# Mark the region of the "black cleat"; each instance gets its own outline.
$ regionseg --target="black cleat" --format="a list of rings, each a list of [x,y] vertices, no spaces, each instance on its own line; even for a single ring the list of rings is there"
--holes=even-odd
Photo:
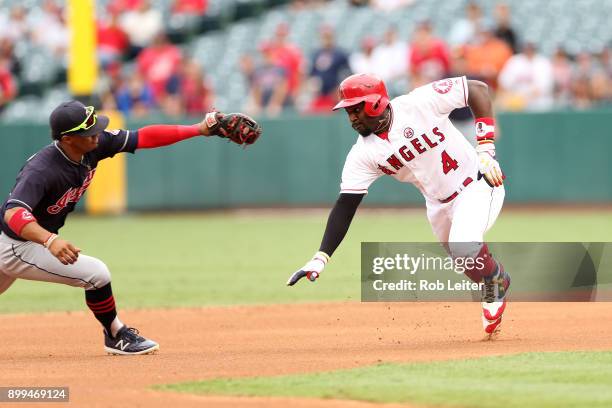
[[[119,355],[138,355],[151,353],[159,349],[159,345],[153,341],[140,336],[138,330],[134,328],[128,328],[127,326],[123,326],[117,333],[116,337],[112,337],[104,331],[105,339],[105,351],[110,354]]]

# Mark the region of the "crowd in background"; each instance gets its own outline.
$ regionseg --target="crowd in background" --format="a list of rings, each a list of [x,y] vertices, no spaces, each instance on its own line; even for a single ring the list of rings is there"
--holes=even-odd
[[[247,69],[243,68],[251,86],[251,101],[248,108],[254,113],[265,111],[273,116],[284,107],[294,106],[297,95],[305,90],[315,91],[308,107],[300,109],[306,112],[328,112],[335,103],[337,85],[347,74],[361,72],[374,73],[383,78],[395,93],[404,93],[415,87],[446,77],[463,75],[486,82],[499,108],[505,110],[545,110],[557,107],[573,107],[581,109],[612,103],[612,64],[609,47],[596,52],[582,52],[572,57],[560,46],[551,57],[540,54],[535,43],[521,41],[511,22],[511,9],[501,2],[496,5],[493,16],[484,16],[478,3],[468,3],[464,18],[457,19],[446,38],[437,38],[430,21],[422,21],[414,29],[410,39],[400,39],[396,27],[390,27],[381,38],[364,37],[358,50],[343,50],[335,44],[333,27],[322,26],[320,30],[320,46],[307,61],[298,48],[287,42],[287,27],[282,25],[277,29],[275,37],[260,46],[261,62],[259,66],[250,61]],[[373,6],[388,10],[409,4],[414,0],[360,1],[354,0],[355,6]],[[393,88],[395,81],[405,89]]]
[[[118,109],[129,116],[145,116],[161,110],[170,115],[198,115],[211,108],[214,96],[200,63],[185,56],[178,45],[173,44],[168,40],[162,12],[152,6],[149,0],[110,0],[96,23],[97,43],[97,56],[101,73],[99,91],[102,107],[106,109]],[[17,80],[20,76],[21,68],[14,49],[21,43],[28,43],[44,50],[61,61],[65,70],[69,37],[65,16],[66,11],[62,3],[54,0],[43,0],[41,8],[34,13],[30,13],[21,5],[14,5],[6,15],[0,15],[0,110],[19,95]],[[174,0],[171,9],[173,15],[202,16],[206,13],[207,0]],[[135,61],[135,70],[126,73],[123,68],[126,61]]]
[[[487,82],[499,108],[509,110],[543,110],[559,107],[587,108],[612,103],[612,65],[609,48],[570,55],[560,46],[552,56],[540,54],[537,43],[522,41],[511,21],[511,10],[504,3],[497,3],[492,16],[484,15],[478,3],[468,3],[464,15],[455,21],[445,38],[437,37],[429,21],[419,21],[408,38],[401,38],[396,27],[389,27],[381,38],[365,36],[357,50],[344,50],[335,43],[335,27],[321,25],[318,47],[309,56],[289,40],[292,27],[283,23],[277,26],[272,37],[258,45],[255,53],[242,55],[239,67],[249,88],[248,104],[241,108],[255,115],[264,114],[274,116],[287,109],[308,113],[326,113],[336,103],[338,83],[352,72],[376,73],[387,82],[393,94],[404,93],[415,87],[444,77],[463,75]],[[151,6],[150,0],[110,0],[97,21],[97,55],[102,74],[99,89],[102,108],[119,110],[130,116],[145,116],[159,111],[172,116],[199,115],[214,106],[215,94],[202,62],[185,55],[179,45],[170,41],[161,11]],[[68,36],[63,5],[53,0],[44,0],[40,9],[33,14],[18,4],[0,16],[0,111],[19,94],[18,80],[22,68],[14,52],[20,41],[30,42],[62,60],[65,65]],[[196,19],[207,14],[207,0],[174,0],[170,9],[173,14]],[[356,7],[374,7],[386,10],[408,6],[416,0],[349,0]],[[294,0],[292,8],[323,7],[325,1]],[[124,70],[126,61],[133,62],[133,70]]]

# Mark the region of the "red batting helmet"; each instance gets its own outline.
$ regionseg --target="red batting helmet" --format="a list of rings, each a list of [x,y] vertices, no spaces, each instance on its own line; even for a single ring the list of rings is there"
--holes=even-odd
[[[383,81],[375,75],[367,74],[354,74],[342,81],[339,87],[339,94],[342,100],[332,109],[335,110],[356,105],[365,101],[365,112],[368,116],[375,117],[381,115],[389,104],[389,99],[385,85]]]

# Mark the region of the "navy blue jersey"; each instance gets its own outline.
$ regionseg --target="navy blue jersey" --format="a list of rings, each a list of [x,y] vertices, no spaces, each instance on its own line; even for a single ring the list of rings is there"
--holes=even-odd
[[[124,152],[135,153],[138,137],[137,132],[123,130],[103,131],[99,137],[97,148],[85,154],[80,163],[71,160],[61,149],[57,141],[50,144],[28,159],[17,177],[16,183],[0,211],[0,220],[2,232],[14,239],[21,239],[5,224],[4,217],[6,210],[15,207],[25,207],[36,217],[38,224],[50,232],[57,233],[64,224],[68,214],[73,211],[77,203],[92,181],[99,161],[112,157],[117,153]]]

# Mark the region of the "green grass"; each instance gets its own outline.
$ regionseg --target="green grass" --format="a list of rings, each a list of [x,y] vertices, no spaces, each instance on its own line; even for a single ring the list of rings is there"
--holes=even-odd
[[[449,407],[495,408],[499,407],[516,408],[607,407],[612,406],[612,352],[569,352],[565,353],[530,353],[499,357],[490,357],[466,360],[411,364],[384,364],[347,370],[309,374],[274,377],[223,379],[159,386],[157,389],[189,393],[242,396],[276,396],[358,400],[382,403],[413,403]]]
[[[263,215],[259,213],[228,214],[154,215],[135,215],[122,217],[100,218],[77,216],[71,217],[61,235],[81,248],[84,253],[100,258],[109,265],[113,278],[113,286],[119,308],[165,307],[318,301],[359,300],[360,241],[434,241],[424,210],[412,212],[387,212],[358,214],[347,237],[317,284],[304,284],[291,288],[284,286],[288,276],[307,261],[318,248],[328,213],[286,213]],[[486,238],[491,241],[612,241],[612,212],[560,212],[532,215],[522,212],[505,211]],[[9,313],[60,310],[84,310],[82,291],[60,285],[18,280],[9,290],[0,296],[0,313]]]

